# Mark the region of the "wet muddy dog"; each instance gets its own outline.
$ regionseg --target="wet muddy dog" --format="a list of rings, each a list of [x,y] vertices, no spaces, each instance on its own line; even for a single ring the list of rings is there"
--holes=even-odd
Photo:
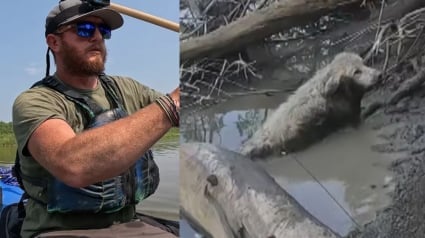
[[[314,76],[301,86],[267,118],[263,125],[254,133],[252,137],[245,141],[240,149],[241,153],[252,158],[259,158],[267,156],[271,154],[286,153],[302,150],[340,128],[347,126],[357,126],[360,122],[361,104],[361,100],[364,94],[368,89],[379,81],[381,71],[365,66],[361,57],[353,53],[344,52],[338,54],[328,65],[316,72]]]

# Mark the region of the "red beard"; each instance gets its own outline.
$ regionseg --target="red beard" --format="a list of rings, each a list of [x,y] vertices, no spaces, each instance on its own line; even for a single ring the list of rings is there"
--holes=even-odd
[[[64,56],[63,60],[66,68],[70,73],[77,75],[83,76],[87,76],[98,75],[104,71],[105,69],[104,65],[106,61],[106,54],[107,56],[106,50],[104,46],[94,47],[93,46],[86,49],[84,53],[86,53],[92,50],[99,50],[100,54],[95,56],[94,55],[95,59],[87,60],[82,56],[78,52],[76,49],[65,42],[63,42],[63,50]]]

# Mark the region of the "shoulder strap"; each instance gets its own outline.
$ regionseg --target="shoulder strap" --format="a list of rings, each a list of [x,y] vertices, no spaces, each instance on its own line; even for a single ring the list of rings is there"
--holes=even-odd
[[[48,76],[34,84],[32,87],[39,85],[44,85],[49,87],[65,95],[67,98],[83,108],[87,112],[90,119],[94,118],[95,116],[103,111],[103,109],[98,105],[93,100],[86,96],[79,93],[74,90],[63,84],[62,84],[52,76]]]
[[[124,109],[123,105],[123,101],[122,97],[119,96],[119,90],[117,85],[116,82],[109,77],[104,74],[100,74],[102,75],[99,75],[100,82],[105,86],[105,90],[114,101],[117,105],[116,106],[122,108],[120,109]]]
[[[49,76],[35,83],[32,87],[40,85],[44,85],[64,94],[68,99],[76,103],[85,109],[90,115],[90,119],[100,113],[104,110],[95,102],[90,98],[86,96],[79,93],[65,85],[60,83],[52,76]],[[104,74],[100,74],[99,77],[100,81],[106,92],[113,100],[118,108],[124,109],[122,100],[118,93],[119,91],[117,86],[113,80],[108,77]]]

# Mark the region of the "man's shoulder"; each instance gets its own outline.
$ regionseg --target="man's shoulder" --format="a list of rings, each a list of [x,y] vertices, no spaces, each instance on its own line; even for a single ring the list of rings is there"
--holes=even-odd
[[[153,89],[130,77],[124,76],[107,76],[112,79],[113,79],[121,92],[122,96],[130,101],[137,101],[133,104],[138,106],[139,108],[147,105],[153,102],[154,100],[163,94]]]
[[[30,110],[36,109],[41,110],[41,108],[62,107],[67,103],[65,96],[53,89],[43,85],[37,85],[37,86],[29,88],[20,93],[15,99],[13,103],[13,111],[17,111]]]
[[[58,98],[58,97],[60,94],[54,90],[46,86],[42,85],[37,85],[37,86],[29,88],[20,93],[17,97],[15,101],[18,101],[23,99],[27,100],[32,99],[39,99],[37,98],[45,99],[46,97],[51,98],[51,97]]]
[[[116,82],[129,83],[139,83],[136,80],[131,77],[127,76],[115,75],[105,75],[110,79],[111,79]]]
[[[43,97],[47,96],[54,95],[53,90],[43,85],[37,85],[37,86],[30,88],[27,89],[20,93],[17,98],[22,98]]]

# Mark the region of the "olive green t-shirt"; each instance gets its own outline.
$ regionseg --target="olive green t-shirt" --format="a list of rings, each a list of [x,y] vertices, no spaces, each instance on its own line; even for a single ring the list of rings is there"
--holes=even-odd
[[[22,173],[35,178],[47,178],[53,176],[30,156],[26,147],[28,140],[31,135],[40,124],[49,119],[61,119],[67,122],[70,126],[77,134],[83,131],[85,119],[83,110],[73,102],[69,100],[61,93],[42,85],[29,89],[18,96],[15,101],[13,107],[13,128],[15,135],[17,141]],[[115,213],[79,214],[48,213],[45,205],[36,201],[29,199],[26,209],[26,214],[21,233],[22,237],[30,237],[38,233],[53,230],[103,228],[119,222],[127,222],[133,218],[135,210],[134,206],[128,206]],[[124,77],[112,76],[111,79],[115,81],[118,88],[118,95],[121,99],[129,115],[144,107],[154,102],[156,98],[163,94],[151,89],[128,77]],[[98,85],[94,90],[79,90],[74,88],[76,91],[93,99],[100,106],[106,110],[112,109],[114,106],[113,100],[107,96],[102,86],[99,82]],[[41,187],[34,186],[24,181],[24,185],[30,197],[35,198],[41,201],[46,201],[47,197],[46,189]]]

